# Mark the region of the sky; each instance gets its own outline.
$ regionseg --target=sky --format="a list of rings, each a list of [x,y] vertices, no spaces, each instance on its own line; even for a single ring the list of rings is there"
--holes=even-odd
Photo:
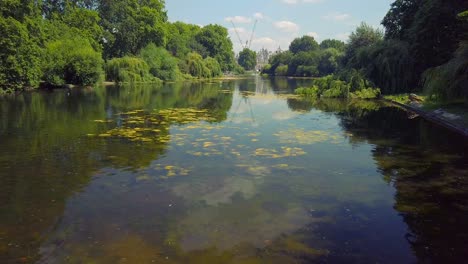
[[[393,0],[254,0],[166,0],[166,8],[170,22],[180,21],[203,26],[210,24],[219,24],[229,29],[228,30],[236,52],[240,51],[242,47],[234,29],[236,27],[243,44],[250,39],[255,20],[257,24],[253,38],[251,49],[256,51],[265,48],[271,51],[276,51],[280,46],[282,50],[288,49],[290,42],[295,38],[305,35],[311,35],[319,42],[325,39],[332,38],[346,41],[349,35],[361,22],[365,22],[375,27],[381,27],[380,22],[387,12]]]

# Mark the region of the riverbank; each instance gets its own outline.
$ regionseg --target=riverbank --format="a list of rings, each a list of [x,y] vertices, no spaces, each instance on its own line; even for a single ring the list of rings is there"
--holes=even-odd
[[[447,104],[422,101],[413,101],[409,100],[408,96],[401,96],[385,96],[384,100],[401,107],[420,116],[425,119],[462,135],[468,137],[468,110],[466,106],[461,103],[455,103]]]

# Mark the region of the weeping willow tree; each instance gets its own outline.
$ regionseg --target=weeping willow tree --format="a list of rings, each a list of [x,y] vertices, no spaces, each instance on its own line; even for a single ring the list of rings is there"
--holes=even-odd
[[[417,86],[418,80],[415,79],[413,74],[414,63],[410,55],[408,43],[396,40],[388,40],[386,41],[382,41],[375,45],[359,50],[357,56],[365,75],[377,86],[381,88],[382,92],[386,94],[391,94],[411,91],[411,89]]]
[[[460,44],[452,59],[446,63],[436,67],[428,69],[423,75],[423,80],[425,92],[431,97],[429,98],[444,100],[450,100],[464,98],[465,102],[468,102],[468,32],[463,34],[464,39]],[[462,22],[465,28],[468,28],[468,9],[457,16],[458,20]]]
[[[160,82],[160,79],[156,78],[150,74],[148,64],[142,59],[134,57],[126,57],[120,58],[115,58],[109,61],[106,66],[106,79],[109,81],[114,81],[118,83],[125,83],[148,82]]]
[[[468,41],[463,41],[452,59],[443,65],[429,69],[424,74],[423,78],[425,91],[430,97],[434,99],[447,100],[463,98],[468,102]]]

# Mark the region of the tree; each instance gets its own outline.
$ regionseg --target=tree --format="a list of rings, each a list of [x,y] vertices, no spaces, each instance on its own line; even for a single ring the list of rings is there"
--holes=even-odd
[[[141,50],[139,56],[146,62],[149,67],[149,71],[153,76],[165,81],[173,81],[177,79],[178,72],[177,63],[177,59],[172,56],[167,50],[161,47],[157,47],[155,44],[151,43]]]
[[[361,47],[362,48],[371,46],[383,40],[383,33],[381,30],[373,28],[373,27],[363,22],[357,27],[355,31],[351,33],[348,44],[346,48],[344,59],[343,63],[349,67],[353,67],[353,64],[356,64],[356,55]]]
[[[72,84],[85,85],[93,84],[97,82],[102,72],[103,61],[101,53],[94,50],[90,43],[85,39],[76,37],[58,40],[47,43],[43,62],[44,76],[44,80],[48,83],[54,85]]]
[[[195,36],[195,40],[206,49],[206,54],[202,57],[212,57],[218,61],[223,71],[229,70],[233,67],[234,63],[234,59],[233,46],[232,42],[229,37],[227,29],[219,25],[210,24],[202,28],[200,32]]]
[[[354,62],[356,61],[355,68],[362,69],[366,76],[381,89],[383,93],[388,94],[407,92],[412,91],[417,85],[414,78],[414,62],[411,56],[408,43],[396,40],[386,40],[371,46],[359,49]]]
[[[327,48],[320,53],[320,56],[318,64],[318,69],[320,76],[324,76],[335,73],[337,70],[339,66],[339,62],[341,58],[343,53],[338,50],[334,48]]]
[[[409,36],[408,35],[408,31],[412,24],[416,13],[422,1],[420,0],[397,0],[391,4],[391,7],[382,21],[382,24],[385,28],[385,39],[392,39],[407,40]]]
[[[216,59],[209,57],[208,57],[204,59],[204,63],[206,67],[206,68],[210,70],[211,76],[209,77],[217,77],[222,75],[222,72],[221,67]]]
[[[457,20],[457,15],[468,8],[468,2],[464,1],[450,0],[427,0],[422,3],[419,8],[414,17],[414,21],[408,31],[409,33],[410,50],[415,62],[415,66],[414,73],[417,79],[421,78],[421,74],[429,68],[435,67],[445,63],[450,59],[458,47],[460,42],[468,30],[468,23]]]
[[[434,96],[438,99],[447,100],[451,100],[463,98],[468,102],[468,41],[463,41],[452,59],[446,63],[442,65],[428,70],[424,73],[423,78],[425,92],[431,96]]]
[[[203,46],[196,42],[195,37],[202,29],[198,25],[188,24],[181,22],[176,22],[168,24],[168,40],[166,46],[167,50],[171,52],[173,56],[183,59],[189,52],[194,51],[198,52],[202,51],[202,52],[206,53],[206,50]]]
[[[30,87],[34,87],[38,85],[41,76],[40,61],[41,51],[37,43],[29,37],[29,33],[25,25],[11,17],[6,18],[0,17],[0,35],[2,36],[0,39],[0,86],[6,88],[20,88],[25,86]]]
[[[290,45],[289,50],[294,54],[301,52],[313,51],[319,49],[319,45],[318,44],[312,36],[307,36],[307,35],[300,38],[298,38],[294,39]]]
[[[154,43],[158,46],[165,46],[167,37],[166,27],[167,15],[164,9],[164,1],[160,0],[101,0],[98,8],[101,19],[101,24],[105,31],[104,52],[106,58],[119,57],[126,55],[135,55],[144,47],[150,43]]]
[[[239,57],[238,61],[239,65],[243,67],[246,70],[252,70],[255,68],[256,64],[257,54],[253,51],[247,48],[245,48],[239,53]]]
[[[334,39],[325,39],[327,40],[323,40],[320,44],[320,48],[322,49],[326,49],[333,48],[341,52],[344,52],[345,50],[346,44],[342,41]]]

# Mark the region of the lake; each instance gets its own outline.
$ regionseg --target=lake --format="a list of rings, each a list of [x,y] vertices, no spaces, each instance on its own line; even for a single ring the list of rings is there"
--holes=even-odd
[[[401,109],[379,101],[301,99],[293,95],[294,88],[308,85],[308,80],[252,78],[243,80],[105,87],[33,92],[0,99],[0,263],[416,263],[463,263],[468,257],[468,145],[466,139],[411,115]]]

